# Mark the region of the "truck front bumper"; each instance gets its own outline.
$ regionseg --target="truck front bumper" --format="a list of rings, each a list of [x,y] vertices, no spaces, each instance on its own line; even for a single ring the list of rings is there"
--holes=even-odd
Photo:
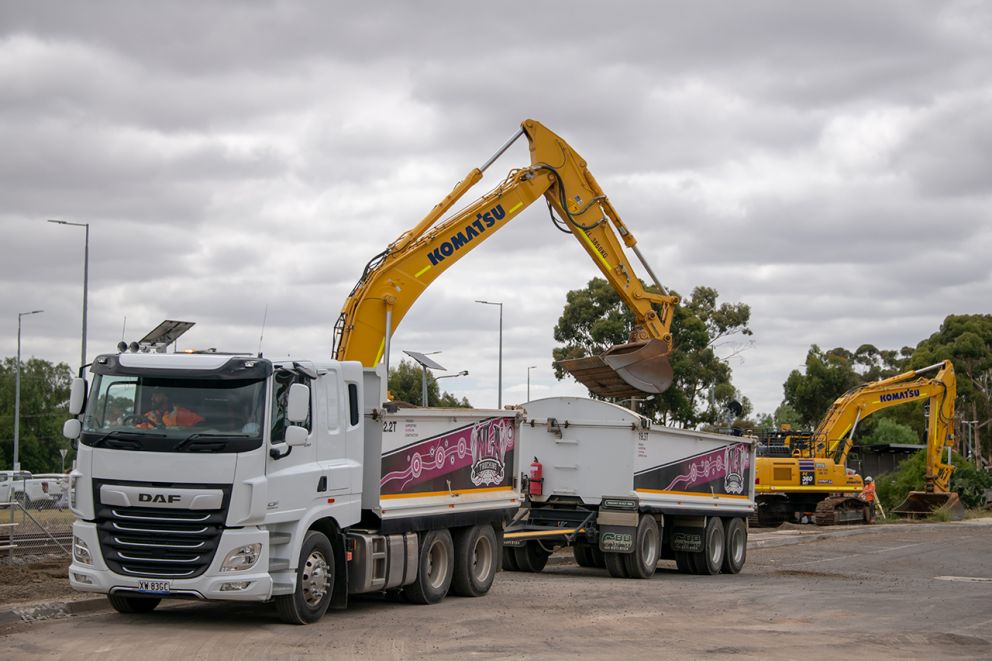
[[[81,562],[76,552],[73,539],[73,558],[69,570],[70,585],[75,590],[102,594],[119,593],[132,593],[165,598],[193,598],[209,600],[248,601],[265,601],[271,598],[273,582],[270,575],[266,570],[269,564],[268,553],[268,532],[254,528],[247,528],[223,531],[217,551],[209,568],[201,575],[194,578],[171,580],[168,592],[142,592],[140,581],[157,581],[156,577],[133,577],[116,574],[107,567],[102,556],[96,526],[93,522],[77,521],[73,524],[73,536],[85,544],[90,554],[91,564]],[[236,548],[253,543],[262,543],[262,548],[259,559],[249,570],[220,572],[220,567],[229,553]]]

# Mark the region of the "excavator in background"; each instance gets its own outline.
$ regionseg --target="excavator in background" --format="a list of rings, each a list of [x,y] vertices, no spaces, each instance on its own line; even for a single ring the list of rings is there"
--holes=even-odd
[[[760,526],[776,526],[786,521],[799,521],[805,514],[813,512],[816,525],[867,522],[867,503],[857,498],[863,488],[863,479],[846,465],[858,425],[865,418],[880,410],[916,401],[927,401],[929,408],[927,455],[927,487],[925,492],[913,492],[904,504],[894,511],[898,514],[908,513],[904,507],[922,515],[945,505],[955,513],[963,511],[958,495],[949,491],[949,480],[954,467],[942,460],[944,449],[954,447],[953,425],[956,379],[951,361],[944,362],[855,387],[837,399],[812,434],[789,434],[780,445],[766,447],[756,459],[756,523]]]
[[[665,391],[673,380],[669,358],[672,348],[670,327],[679,298],[666,291],[642,255],[633,236],[587,168],[586,161],[561,138],[535,120],[525,120],[519,131],[479,168],[475,168],[413,228],[403,234],[370,261],[346,301],[335,327],[335,357],[339,360],[357,360],[367,367],[377,367],[385,356],[387,374],[390,339],[401,320],[422,292],[445,270],[504,226],[540,197],[545,197],[553,221],[561,231],[574,235],[634,315],[636,324],[627,343],[613,346],[603,354],[559,363],[594,394],[607,397],[629,397]],[[496,188],[444,220],[440,220],[463,195],[482,178],[484,171],[523,134],[529,141],[531,164],[511,171]],[[661,294],[646,290],[625,255],[621,240],[637,256]]]

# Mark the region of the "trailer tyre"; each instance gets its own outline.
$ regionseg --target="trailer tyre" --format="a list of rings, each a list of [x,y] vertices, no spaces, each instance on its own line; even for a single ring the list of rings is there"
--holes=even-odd
[[[316,530],[309,530],[305,537],[301,548],[297,572],[296,585],[293,594],[276,596],[275,601],[279,616],[284,622],[292,624],[306,624],[316,622],[324,615],[332,598],[335,576],[335,561],[333,548],[329,540],[323,533]]]
[[[129,614],[148,613],[154,610],[161,603],[161,598],[153,598],[133,596],[129,596],[117,594],[108,594],[107,596],[111,606],[120,613]]]
[[[592,554],[592,549],[588,544],[582,543],[576,543],[572,548],[575,561],[580,567],[595,568],[596,564]]]
[[[542,571],[546,565],[551,553],[543,548],[541,544],[535,540],[531,540],[521,547],[516,547],[514,551],[516,563],[520,571],[536,573]]]
[[[628,578],[628,575],[624,558],[624,554],[609,552],[603,552],[606,568],[610,575],[615,578]]]
[[[520,571],[519,567],[516,562],[515,547],[503,546],[502,551],[502,567],[504,571]]]
[[[691,563],[696,574],[705,575],[714,575],[719,573],[723,564],[725,553],[725,540],[724,527],[720,518],[710,517],[705,528],[703,550],[692,555]]]
[[[677,568],[680,573],[691,574],[696,573],[694,568],[693,557],[695,554],[683,551],[674,551],[675,559]]]
[[[649,514],[644,514],[640,518],[635,534],[633,553],[625,554],[623,558],[627,575],[631,578],[646,579],[652,577],[656,570],[660,551],[660,532],[656,519]]]
[[[597,545],[590,545],[590,556],[594,564],[594,566],[600,569],[605,569],[606,567],[604,554]]]
[[[725,523],[725,536],[726,544],[725,555],[722,568],[723,573],[736,574],[740,572],[746,562],[747,542],[747,527],[743,518],[730,518]]]
[[[465,529],[454,538],[454,571],[451,588],[455,594],[468,597],[480,597],[490,590],[496,574],[498,546],[495,533],[491,525],[484,524]]]
[[[451,585],[454,569],[454,547],[450,532],[446,529],[428,531],[423,537],[418,564],[418,572],[416,580],[403,588],[408,600],[417,604],[435,604],[444,599]]]

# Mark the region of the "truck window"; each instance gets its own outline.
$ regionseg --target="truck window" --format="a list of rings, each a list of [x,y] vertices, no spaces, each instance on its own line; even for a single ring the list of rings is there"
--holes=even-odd
[[[286,371],[277,371],[274,375],[274,394],[272,402],[272,416],[271,439],[272,443],[282,443],[285,439],[285,431],[289,424],[286,418],[289,390],[292,383],[302,383],[306,385],[311,385],[305,377]],[[311,427],[312,412],[312,399],[307,418],[301,425],[309,431]]]
[[[353,383],[349,383],[348,386],[350,419],[350,425],[353,427],[358,425],[360,420],[359,414],[358,391],[357,385]]]
[[[328,372],[324,378],[326,402],[327,418],[326,426],[329,432],[337,432],[340,423],[339,414],[340,400],[338,382],[338,377],[336,372]]]

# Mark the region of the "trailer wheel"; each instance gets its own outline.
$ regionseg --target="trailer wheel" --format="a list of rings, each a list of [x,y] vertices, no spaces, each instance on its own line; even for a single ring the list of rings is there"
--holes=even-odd
[[[606,568],[611,577],[618,578],[628,578],[626,566],[623,558],[624,554],[609,552],[603,552]]]
[[[595,567],[601,569],[605,569],[606,567],[604,554],[597,545],[594,544],[589,546],[590,551],[590,555]]]
[[[725,526],[726,549],[722,569],[723,573],[736,574],[740,572],[746,562],[747,540],[747,527],[742,518],[731,518],[726,521]]]
[[[703,550],[693,554],[691,561],[695,574],[706,575],[714,575],[719,573],[722,567],[725,553],[725,539],[723,523],[718,517],[710,517],[705,528]]]
[[[284,622],[292,624],[304,624],[316,622],[324,615],[331,600],[335,577],[335,563],[333,547],[324,533],[311,529],[304,538],[300,554],[294,593],[287,595],[280,595],[275,598],[276,606],[280,617]]]
[[[492,586],[496,573],[497,543],[495,533],[491,525],[486,524],[464,529],[454,539],[455,562],[451,589],[457,596],[476,597],[486,594]]]
[[[693,558],[694,554],[689,552],[681,551],[674,551],[675,559],[677,568],[680,573],[691,574],[696,573],[694,567]]]
[[[633,553],[622,555],[627,575],[631,578],[648,579],[655,573],[659,559],[660,541],[660,531],[656,520],[651,514],[643,514],[640,518],[635,534]]]
[[[418,564],[418,572],[416,580],[403,588],[408,600],[417,604],[432,604],[440,602],[446,596],[452,581],[454,566],[454,549],[451,533],[446,529],[428,531],[423,537]]]
[[[572,548],[573,552],[573,556],[577,564],[582,567],[595,568],[596,564],[592,554],[592,547],[585,543],[576,543]]]
[[[513,547],[504,546],[502,549],[502,567],[504,571],[521,571],[516,561],[515,548]]]
[[[546,565],[551,552],[545,550],[537,541],[531,540],[521,547],[514,548],[515,560],[520,572],[541,572]]]
[[[117,612],[127,614],[144,613],[148,613],[154,610],[161,603],[161,598],[154,598],[135,596],[129,596],[118,594],[108,594],[107,597],[110,604]]]

